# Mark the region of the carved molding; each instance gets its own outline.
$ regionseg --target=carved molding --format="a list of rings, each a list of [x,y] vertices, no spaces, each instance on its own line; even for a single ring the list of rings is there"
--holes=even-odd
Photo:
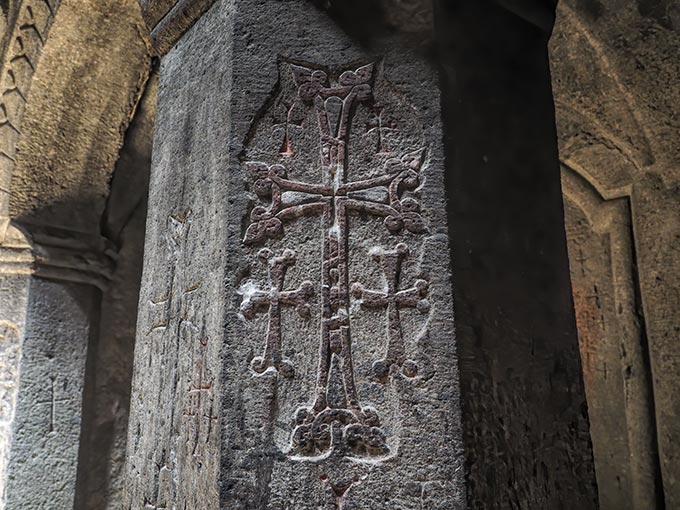
[[[586,393],[590,409],[591,431],[601,503],[619,508],[631,501],[631,508],[642,507],[655,498],[654,474],[657,469],[654,447],[654,396],[652,390],[651,368],[647,362],[649,348],[644,317],[638,315],[639,297],[636,290],[639,286],[639,276],[636,264],[636,247],[632,229],[631,188],[609,190],[576,164],[562,161],[562,181],[566,207],[565,214],[575,308]],[[612,435],[621,438],[615,445],[610,441]]]
[[[167,53],[172,47],[193,24],[211,7],[215,0],[139,0],[143,16],[150,32],[151,45],[155,54],[161,56]]]
[[[10,223],[4,242],[0,246],[0,275],[19,274],[31,274],[45,279],[93,285],[104,291],[113,274],[117,255],[112,243],[102,237],[48,227],[33,227],[28,235]]]

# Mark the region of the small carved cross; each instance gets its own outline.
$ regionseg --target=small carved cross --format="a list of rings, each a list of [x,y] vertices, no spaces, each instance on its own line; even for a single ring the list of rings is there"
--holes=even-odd
[[[582,248],[579,246],[578,250],[579,254],[575,259],[575,261],[579,262],[582,277],[583,276],[585,276],[585,263],[588,259],[583,254]]]
[[[270,249],[261,249],[258,254],[261,261],[268,264],[269,270],[270,288],[266,290],[254,289],[247,285],[240,288],[244,298],[240,307],[242,315],[247,319],[252,319],[261,311],[267,310],[269,320],[263,355],[255,357],[250,365],[257,374],[262,374],[271,368],[282,373],[284,377],[292,377],[294,373],[293,365],[287,360],[283,359],[281,349],[282,340],[281,323],[281,308],[293,306],[301,317],[309,317],[309,300],[314,294],[314,287],[311,281],[305,281],[295,290],[283,290],[287,271],[296,261],[296,253],[288,249],[279,256],[275,256]]]
[[[598,285],[593,285],[593,293],[586,296],[586,299],[591,300],[593,301],[598,309],[601,309],[601,303],[599,293],[597,286]]]
[[[598,368],[597,371],[603,375],[603,379],[605,379],[605,381],[608,377],[609,371],[606,360],[605,362],[604,360],[602,363],[602,368]]]
[[[50,405],[50,418],[49,433],[56,432],[56,422],[57,404],[70,401],[70,399],[64,398],[57,398],[56,393],[56,377],[50,377],[50,390],[51,392],[49,400],[45,400],[36,402],[36,404],[41,405]]]
[[[602,304],[599,292],[597,285],[593,285],[593,293],[585,296],[586,300],[592,301],[600,312],[600,318],[599,322],[601,327],[603,331],[606,329],[604,315],[602,312]]]
[[[201,423],[205,419],[208,425],[207,436],[210,436],[213,421],[215,421],[219,418],[213,414],[212,397],[212,381],[207,381],[205,373],[205,362],[208,338],[199,340],[201,347],[201,354],[197,364],[195,381],[190,386],[188,393],[190,402],[188,411],[184,412],[184,417],[195,419],[195,436],[192,454],[196,457],[201,434]],[[206,398],[209,399],[210,405],[208,411],[203,411],[203,403]]]
[[[404,243],[399,243],[394,250],[386,250],[375,248],[370,252],[374,260],[380,264],[386,279],[386,287],[384,291],[365,289],[361,283],[353,283],[352,292],[355,297],[361,300],[361,307],[371,308],[386,309],[388,322],[387,328],[388,344],[384,358],[374,362],[373,367],[376,378],[383,379],[388,376],[390,367],[394,365],[399,366],[407,377],[414,377],[417,373],[417,365],[413,361],[406,359],[406,350],[402,330],[401,320],[399,312],[401,308],[416,308],[422,313],[427,313],[429,309],[429,302],[425,299],[428,292],[428,282],[422,279],[416,280],[413,287],[399,291],[402,261],[410,254],[408,248]]]
[[[385,115],[384,108],[376,106],[374,110],[373,118],[368,122],[366,134],[377,133],[378,140],[377,143],[377,150],[376,154],[386,154],[391,151],[386,150],[384,141],[385,133],[392,133],[397,131],[394,120],[385,121]]]

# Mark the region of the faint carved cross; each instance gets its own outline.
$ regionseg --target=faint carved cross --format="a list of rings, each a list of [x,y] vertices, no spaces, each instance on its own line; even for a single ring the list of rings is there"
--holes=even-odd
[[[377,147],[378,154],[384,154],[390,152],[386,150],[384,141],[386,133],[392,133],[396,131],[395,122],[390,119],[386,121],[385,119],[386,115],[383,107],[375,107],[374,117],[368,122],[366,134],[376,133],[378,138]]]
[[[165,240],[168,253],[169,265],[166,276],[168,280],[166,292],[158,298],[150,300],[150,304],[155,311],[158,307],[162,307],[159,318],[154,319],[147,334],[164,331],[171,326],[176,326],[178,336],[183,328],[197,329],[188,315],[187,305],[191,297],[200,287],[201,283],[197,282],[185,287],[178,294],[176,290],[182,283],[177,271],[182,269],[179,261],[186,251],[191,226],[192,212],[189,208],[180,214],[169,215],[167,220]]]
[[[578,250],[579,254],[575,259],[579,264],[582,276],[585,276],[585,262],[588,260],[587,257],[584,257],[582,248],[579,246]]]
[[[197,455],[198,445],[199,445],[203,420],[206,420],[208,425],[207,435],[209,438],[212,427],[212,422],[219,418],[213,415],[212,380],[206,380],[205,369],[205,361],[208,342],[207,338],[199,340],[201,347],[201,352],[197,366],[195,380],[190,386],[188,393],[190,403],[189,408],[184,414],[185,417],[194,419],[195,427],[195,435],[192,455]],[[210,406],[207,411],[204,411],[203,403],[206,398],[209,399]]]
[[[429,302],[425,299],[428,291],[428,282],[422,279],[416,280],[413,287],[399,291],[402,261],[410,254],[408,248],[404,243],[399,243],[394,250],[374,249],[371,254],[376,261],[381,265],[386,280],[387,288],[383,291],[365,289],[361,283],[355,283],[352,287],[352,292],[361,302],[361,307],[387,309],[387,331],[388,341],[385,357],[373,363],[374,374],[380,379],[387,377],[390,368],[393,364],[402,368],[404,375],[414,377],[417,373],[417,366],[412,360],[407,360],[400,316],[400,308],[416,308],[422,313],[427,313],[429,309]]]
[[[596,370],[603,375],[603,379],[605,379],[606,380],[609,374],[609,371],[608,366],[606,361],[603,361],[602,364],[602,368],[597,368]]]
[[[600,294],[599,290],[597,285],[593,285],[593,293],[585,296],[586,300],[593,302],[597,309],[597,312],[592,311],[593,315],[595,315],[595,313],[599,313],[600,317],[599,318],[599,324],[603,331],[606,329],[604,315],[602,311],[602,306]]]
[[[36,402],[36,404],[41,405],[48,405],[50,408],[50,416],[49,433],[56,432],[56,422],[57,404],[70,401],[70,399],[64,398],[57,398],[56,383],[56,377],[50,377],[50,397],[48,400],[44,400]]]

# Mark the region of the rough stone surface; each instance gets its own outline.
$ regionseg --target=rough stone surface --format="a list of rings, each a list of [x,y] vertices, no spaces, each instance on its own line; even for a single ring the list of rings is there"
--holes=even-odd
[[[677,342],[680,337],[679,290],[680,174],[679,157],[680,82],[678,6],[673,2],[636,1],[625,4],[603,1],[562,1],[551,50],[569,237],[572,278],[589,404],[601,507],[611,509],[673,508],[680,506],[680,469],[677,452],[680,439],[678,424],[678,365]]]
[[[263,508],[330,509],[461,508],[465,506],[455,346],[449,276],[437,76],[423,58],[392,39],[365,51],[349,40],[321,13],[300,0],[287,2],[240,0],[217,2],[164,58],[162,63],[131,410],[125,508]]]
[[[441,0],[435,15],[443,67],[442,94],[445,100],[447,164],[447,195],[449,199],[456,317],[470,508],[477,509],[544,508],[597,508],[597,496],[569,275],[555,126],[547,48],[554,13],[550,1],[452,2]]]
[[[97,288],[81,285],[50,282],[34,278],[30,281],[26,314],[28,318],[21,351],[19,394],[14,422],[6,491],[6,508],[48,508],[58,510],[73,509],[76,489],[76,473],[81,425],[81,411],[87,349],[91,333],[92,318],[97,316]]]
[[[5,508],[4,504],[7,484],[7,473],[12,441],[13,425],[16,413],[16,408],[19,385],[19,373],[28,297],[29,275],[14,275],[12,276],[3,276],[0,286],[0,314],[3,318],[0,322],[0,447],[0,508]]]

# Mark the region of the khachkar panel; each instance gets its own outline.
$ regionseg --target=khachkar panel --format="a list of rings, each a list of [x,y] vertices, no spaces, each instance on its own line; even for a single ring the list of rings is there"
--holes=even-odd
[[[395,472],[415,454],[414,435],[418,435],[418,411],[407,407],[419,401],[429,408],[437,396],[434,382],[446,374],[437,374],[427,349],[435,306],[430,291],[432,247],[443,241],[429,224],[421,199],[431,154],[426,130],[414,106],[381,75],[381,61],[353,64],[337,70],[314,64],[281,60],[278,86],[251,129],[242,165],[248,177],[253,203],[245,220],[242,243],[250,258],[250,270],[240,283],[240,311],[254,348],[248,365],[250,399],[264,408],[268,397],[273,415],[259,418],[274,421],[268,433],[275,449],[281,453],[281,476],[313,478],[335,507],[342,509],[349,495],[373,476],[374,482]],[[425,467],[405,482],[424,501],[424,491],[449,484],[442,472]],[[448,258],[445,243],[439,256]],[[438,274],[438,285],[447,280]]]

